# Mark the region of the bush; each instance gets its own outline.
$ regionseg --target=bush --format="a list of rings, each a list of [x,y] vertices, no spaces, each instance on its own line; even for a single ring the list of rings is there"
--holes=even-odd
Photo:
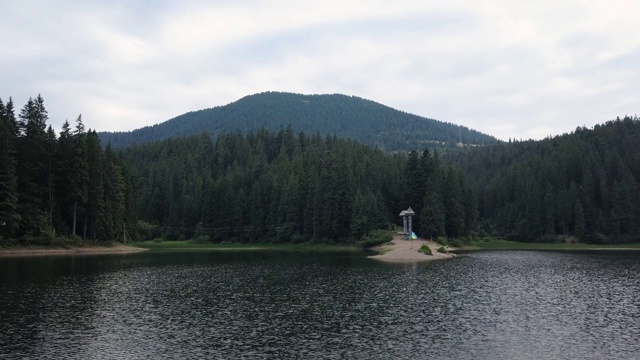
[[[160,236],[160,231],[158,226],[144,221],[143,220],[139,220],[136,225],[137,241],[143,241],[155,238]]]
[[[295,243],[302,243],[305,241],[304,236],[298,233],[294,233],[290,238],[290,242]]]
[[[440,246],[437,251],[441,253],[442,253],[446,254],[447,252],[446,248],[444,246]]]
[[[440,236],[442,237],[438,237],[436,240],[437,243],[443,246],[445,246],[449,245],[449,243],[446,237]]]
[[[192,243],[201,244],[206,244],[211,242],[210,237],[211,236],[206,235],[202,235],[192,240]],[[155,239],[154,240],[155,242]]]
[[[427,255],[433,255],[431,249],[427,244],[423,244],[420,248],[419,251]]]
[[[463,246],[462,242],[458,239],[453,239],[449,242],[450,244],[450,245],[458,248]]]
[[[360,241],[356,242],[357,246],[365,248],[379,245],[392,241],[393,237],[390,231],[384,230],[374,230],[367,235],[361,238]]]

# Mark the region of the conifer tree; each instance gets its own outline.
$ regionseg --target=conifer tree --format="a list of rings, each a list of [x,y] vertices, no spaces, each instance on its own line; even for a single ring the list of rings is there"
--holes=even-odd
[[[445,218],[445,231],[447,236],[453,238],[460,237],[464,231],[464,220],[463,191],[458,177],[453,169],[450,166],[446,171],[443,183],[442,184],[442,190],[444,202]]]
[[[98,135],[95,131],[89,131],[86,138],[87,146],[88,181],[87,188],[87,199],[85,223],[89,230],[89,237],[95,240],[98,234],[101,230],[101,224],[100,220],[103,215],[104,194],[103,183],[104,174],[103,169],[104,163],[102,149]]]
[[[76,126],[73,135],[73,171],[71,179],[71,200],[73,203],[73,219],[72,234],[77,235],[76,225],[80,211],[83,216],[85,212],[85,207],[87,200],[88,174],[87,151],[86,133],[84,125],[82,121],[82,117],[80,114],[76,121]],[[83,223],[84,227],[83,238],[86,238],[86,223]]]
[[[575,225],[574,232],[575,236],[582,240],[585,238],[586,232],[586,227],[584,214],[583,207],[580,202],[581,201],[576,201],[575,210],[575,222],[574,220]]]
[[[15,234],[21,219],[18,206],[19,206],[16,184],[16,152],[15,148],[16,142],[16,126],[11,97],[5,106],[0,98],[0,246]]]
[[[20,214],[21,218],[20,233],[30,237],[22,237],[24,245],[28,243],[33,239],[40,237],[42,233],[47,227],[48,221],[46,213],[47,185],[40,180],[46,179],[48,171],[47,164],[47,143],[46,122],[48,115],[43,103],[43,98],[39,95],[35,100],[30,98],[19,114],[18,129],[19,136],[17,143],[18,152],[17,161],[17,181],[18,196],[20,200]]]
[[[108,240],[112,240],[123,239],[123,235],[125,210],[125,183],[122,174],[120,165],[118,164],[116,156],[109,145],[105,150],[103,161],[104,176],[103,180],[104,212],[102,229],[104,232],[103,239]]]
[[[71,198],[72,186],[71,178],[73,173],[74,166],[73,149],[73,142],[71,130],[69,122],[65,120],[57,142],[55,175],[56,193],[58,212],[61,218],[61,223],[57,225],[65,230],[71,228],[72,220],[72,214],[73,202]]]

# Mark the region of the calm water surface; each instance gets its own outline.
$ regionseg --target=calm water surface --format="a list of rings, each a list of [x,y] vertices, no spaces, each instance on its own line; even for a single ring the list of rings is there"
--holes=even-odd
[[[640,252],[476,252],[454,260],[415,265],[382,264],[355,253],[259,252],[147,253],[127,255],[18,258],[0,258],[0,358],[78,358],[82,359],[203,358],[270,358],[509,359],[640,359]]]

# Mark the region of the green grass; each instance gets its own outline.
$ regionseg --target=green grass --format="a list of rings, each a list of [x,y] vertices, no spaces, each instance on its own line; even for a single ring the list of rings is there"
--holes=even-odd
[[[462,250],[499,250],[579,250],[630,249],[636,249],[640,250],[640,243],[614,244],[596,244],[578,243],[574,244],[556,243],[533,243],[519,242],[497,239],[490,239],[492,240],[474,241],[469,243],[462,247]]]
[[[360,249],[355,246],[339,245],[316,243],[304,243],[298,244],[284,243],[280,244],[264,243],[204,243],[188,241],[145,241],[131,244],[131,245],[152,250],[167,251],[202,251],[225,250],[280,250],[320,251],[355,251]]]

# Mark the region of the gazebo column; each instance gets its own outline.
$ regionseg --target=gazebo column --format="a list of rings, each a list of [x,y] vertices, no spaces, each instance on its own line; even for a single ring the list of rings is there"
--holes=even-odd
[[[406,216],[403,216],[403,234],[406,239],[408,232],[408,220]]]

